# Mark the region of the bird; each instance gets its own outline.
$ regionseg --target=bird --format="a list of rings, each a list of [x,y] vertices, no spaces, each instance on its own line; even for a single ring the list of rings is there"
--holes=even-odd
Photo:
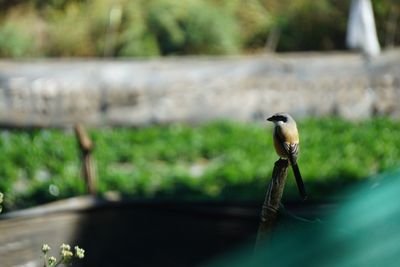
[[[286,113],[280,112],[281,113],[276,113],[267,119],[268,121],[273,122],[275,126],[273,133],[273,138],[275,150],[279,157],[288,160],[292,168],[300,195],[303,200],[306,200],[308,196],[307,195],[303,181],[297,162],[299,151],[299,135],[296,122],[290,115]]]

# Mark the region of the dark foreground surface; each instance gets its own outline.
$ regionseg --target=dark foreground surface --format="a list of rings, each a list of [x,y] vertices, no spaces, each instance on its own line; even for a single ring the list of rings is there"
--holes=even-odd
[[[83,260],[75,262],[75,266],[196,266],[208,263],[219,256],[241,247],[253,244],[258,226],[258,214],[261,203],[191,203],[116,201],[108,201],[85,197],[81,197],[62,201],[32,209],[7,214],[0,216],[0,266],[42,266],[40,250],[43,243],[47,243],[53,248],[50,254],[57,256],[59,245],[64,242],[72,246],[78,245],[86,250],[86,255]],[[288,204],[285,209],[294,214],[310,218],[320,215],[325,208],[321,205],[303,204]],[[293,217],[289,218],[282,215],[280,220],[289,221],[297,221]]]

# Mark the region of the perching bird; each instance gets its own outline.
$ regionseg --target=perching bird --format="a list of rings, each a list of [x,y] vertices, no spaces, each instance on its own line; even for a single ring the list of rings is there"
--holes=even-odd
[[[297,159],[299,151],[299,136],[296,123],[294,119],[290,115],[286,113],[277,113],[266,120],[273,122],[275,125],[273,135],[274,145],[276,152],[281,158],[288,159],[290,164],[292,167],[296,181],[299,192],[304,201],[307,197],[307,196],[302,178],[299,169],[297,162]]]

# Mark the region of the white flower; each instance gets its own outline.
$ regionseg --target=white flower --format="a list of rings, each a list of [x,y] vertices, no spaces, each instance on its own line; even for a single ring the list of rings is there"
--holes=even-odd
[[[61,250],[64,251],[70,251],[71,249],[70,245],[63,243],[60,247]]]
[[[49,245],[47,244],[43,244],[42,247],[42,252],[45,253],[46,253],[51,249]]]

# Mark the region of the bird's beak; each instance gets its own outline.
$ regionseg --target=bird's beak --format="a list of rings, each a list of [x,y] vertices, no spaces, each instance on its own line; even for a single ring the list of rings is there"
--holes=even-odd
[[[267,118],[267,121],[274,121],[274,116],[270,116],[272,117]]]

